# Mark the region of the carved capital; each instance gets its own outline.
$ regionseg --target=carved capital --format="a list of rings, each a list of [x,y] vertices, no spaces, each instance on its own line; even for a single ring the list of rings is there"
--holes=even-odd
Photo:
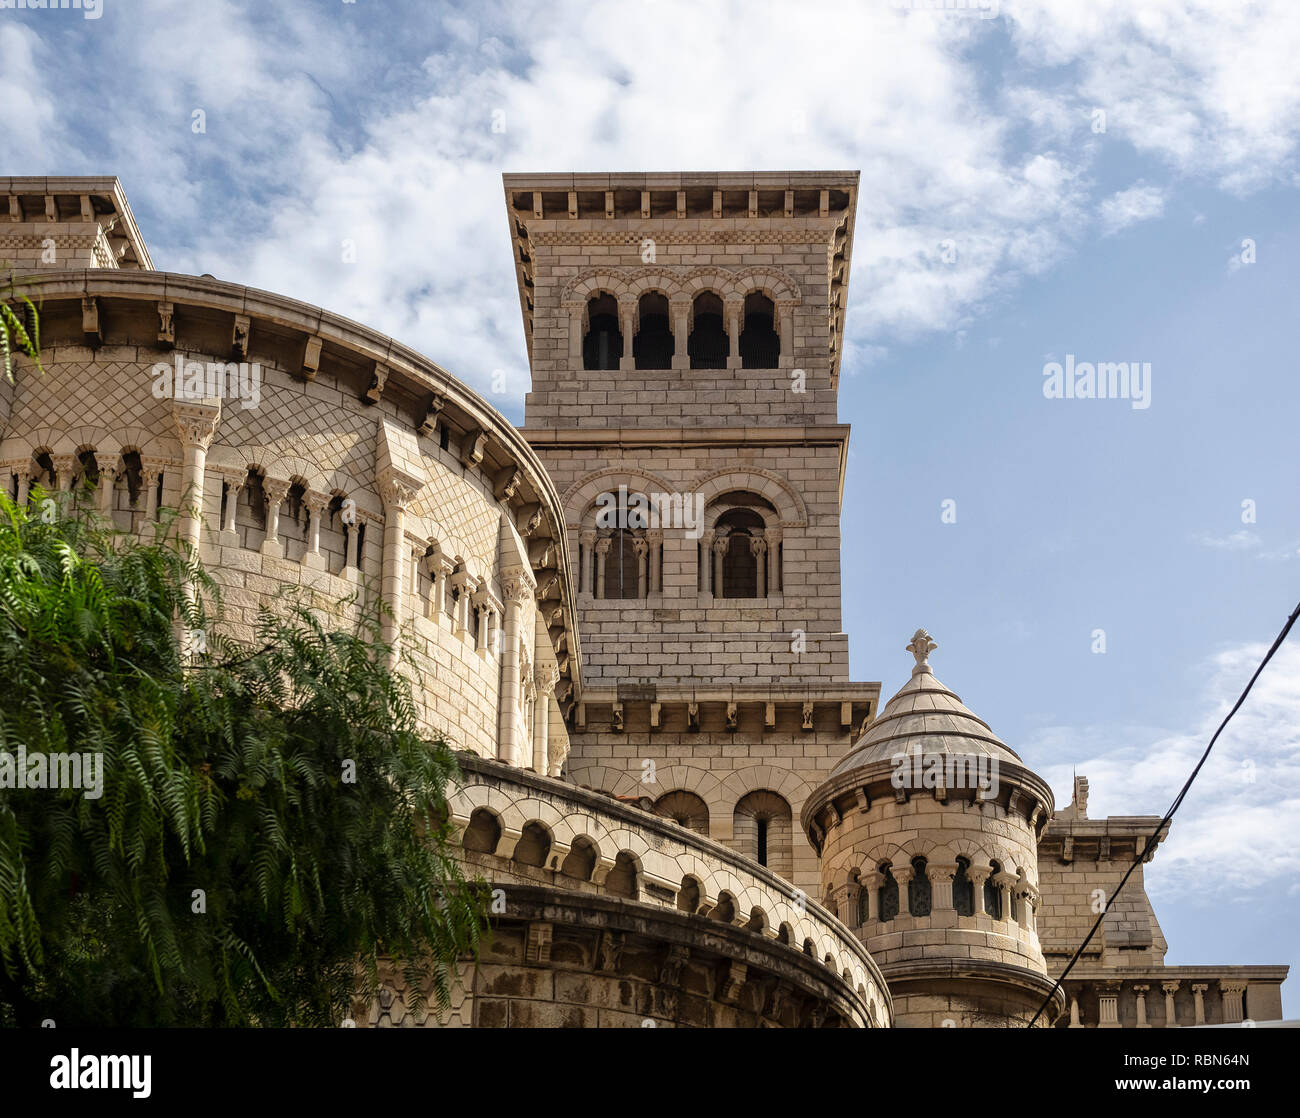
[[[220,418],[220,400],[215,400],[211,403],[173,401],[173,415],[177,428],[180,441],[185,448],[200,448],[206,453],[216,433]]]

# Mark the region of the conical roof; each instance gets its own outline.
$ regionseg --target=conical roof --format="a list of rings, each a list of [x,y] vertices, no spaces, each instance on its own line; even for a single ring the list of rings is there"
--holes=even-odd
[[[928,654],[938,647],[924,629],[918,629],[907,648],[916,659],[911,678],[891,699],[863,736],[833,769],[831,777],[890,758],[900,753],[929,755],[933,754],[988,755],[1003,761],[1020,763],[1018,755],[996,736],[988,725],[965,706],[959,697],[935,677],[928,662]]]

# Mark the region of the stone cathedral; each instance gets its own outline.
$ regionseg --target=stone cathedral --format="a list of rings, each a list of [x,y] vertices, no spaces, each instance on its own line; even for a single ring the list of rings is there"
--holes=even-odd
[[[388,634],[411,654],[410,678],[424,725],[459,749],[462,778],[449,803],[467,871],[491,882],[501,901],[479,958],[463,960],[451,1011],[413,1010],[397,974],[356,1022],[379,1027],[1016,1027],[1163,1028],[1280,1019],[1284,966],[1165,966],[1166,944],[1138,869],[1062,987],[1055,982],[1120,878],[1160,825],[1160,816],[1088,818],[1086,778],[1063,808],[1034,768],[934,674],[943,652],[926,629],[898,636],[911,678],[882,706],[879,683],[852,681],[841,618],[840,531],[849,431],[836,411],[859,175],[849,172],[504,176],[504,199],[533,383],[520,429],[433,359],[333,311],[225,280],[157,271],[116,178],[1,178],[0,262],[41,310],[44,373],[20,359],[12,385],[0,381],[0,476],[19,502],[36,486],[69,491],[126,532],[147,533],[168,508],[224,589],[228,625],[238,635],[289,586],[335,601],[380,595],[394,610]]]

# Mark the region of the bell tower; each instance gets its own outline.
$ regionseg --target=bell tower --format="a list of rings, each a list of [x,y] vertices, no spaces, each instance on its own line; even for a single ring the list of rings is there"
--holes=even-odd
[[[504,185],[532,375],[524,433],[543,459],[563,500],[584,650],[583,691],[568,697],[573,742],[565,773],[579,783],[653,803],[656,810],[747,853],[810,892],[818,883],[816,855],[795,826],[804,801],[875,714],[879,684],[849,682],[847,637],[841,630],[840,516],[849,429],[837,420],[836,402],[858,176],[855,172],[505,175]]]

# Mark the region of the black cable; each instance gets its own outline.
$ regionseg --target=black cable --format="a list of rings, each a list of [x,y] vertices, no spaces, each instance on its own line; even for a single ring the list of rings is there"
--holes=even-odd
[[[1027,1027],[1033,1027],[1048,1006],[1101,925],[1107,913],[1138,865],[1142,864],[1158,843],[1209,756],[1219,736],[1242,705],[1259,677],[1300,617],[1300,604],[1298,604],[1234,705],[1220,724],[1195,767],[1160,823],[1147,841],[1102,909],[1090,931],[1073,956]]]

